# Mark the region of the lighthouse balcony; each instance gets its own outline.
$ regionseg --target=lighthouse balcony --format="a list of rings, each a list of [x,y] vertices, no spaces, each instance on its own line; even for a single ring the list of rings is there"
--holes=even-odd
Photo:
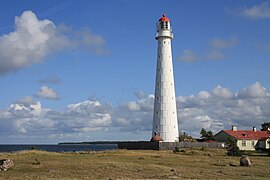
[[[158,32],[156,35],[155,39],[157,39],[161,37],[164,37],[173,38],[173,33],[171,31],[167,30],[163,30],[163,31]]]

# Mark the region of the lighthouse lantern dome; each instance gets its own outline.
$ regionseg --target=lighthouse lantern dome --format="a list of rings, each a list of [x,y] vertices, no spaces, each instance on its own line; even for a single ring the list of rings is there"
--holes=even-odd
[[[170,30],[171,31],[170,23],[170,19],[167,17],[166,16],[164,13],[157,23],[157,32],[159,32],[161,30]]]

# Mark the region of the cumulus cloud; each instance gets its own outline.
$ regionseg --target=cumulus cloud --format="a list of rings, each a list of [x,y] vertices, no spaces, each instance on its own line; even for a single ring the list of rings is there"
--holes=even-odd
[[[188,62],[193,62],[197,60],[198,60],[198,56],[191,50],[186,50],[188,49],[184,50],[183,50],[182,54],[178,59],[179,61]]]
[[[17,104],[22,104],[27,107],[28,106],[29,106],[35,103],[34,99],[32,97],[28,96],[21,98],[16,101]]]
[[[223,88],[223,87],[219,85],[217,86],[213,89],[213,95],[217,97],[225,99],[229,99],[233,97],[234,97],[234,95],[232,91],[227,88]]]
[[[53,100],[58,100],[59,98],[59,97],[58,93],[53,90],[53,89],[46,86],[42,86],[39,91],[36,95],[37,97]]]
[[[145,134],[144,140],[148,140],[151,134],[153,113],[154,95],[144,95],[134,101],[127,102],[120,105],[114,106],[95,100],[89,100],[67,105],[66,109],[56,111],[42,107],[40,102],[36,102],[32,98],[26,97],[20,99],[11,104],[7,109],[0,109],[0,139],[11,136],[19,138],[37,137],[38,138],[45,137],[55,143],[55,139],[62,140],[64,137],[66,142],[71,138],[78,140],[86,138],[90,138],[89,133],[93,136],[92,139],[100,140],[96,134],[110,133],[111,137],[106,136],[105,140],[115,138],[125,140],[133,139],[138,134]],[[208,91],[201,91],[195,95],[185,96],[179,96],[176,98],[178,113],[179,128],[181,132],[186,132],[195,137],[199,137],[201,128],[209,129],[216,133],[223,129],[230,129],[232,125],[236,125],[241,129],[250,129],[254,126],[260,127],[261,123],[269,121],[270,96],[268,90],[258,82],[256,82],[236,92],[231,91],[229,88],[225,88],[219,85]],[[129,136],[124,135],[129,134]]]
[[[240,15],[241,15],[248,18],[255,19],[263,19],[270,18],[270,3],[268,2],[264,2],[258,5],[255,5],[251,7],[246,7],[241,9],[240,11]]]
[[[253,84],[248,87],[244,88],[238,93],[238,97],[243,98],[263,98],[269,95],[266,89],[267,88],[262,87],[260,83],[258,82],[257,82]]]
[[[15,17],[15,30],[7,34],[0,36],[0,74],[2,74],[15,71],[27,66],[37,63],[43,62],[45,57],[48,55],[67,48],[75,48],[82,47],[88,50],[98,54],[102,54],[106,51],[104,47],[105,41],[101,36],[92,34],[88,29],[85,30],[75,31],[70,28],[60,25],[56,25],[51,21],[47,19],[39,20],[35,14],[31,11],[24,11],[21,16]]]
[[[105,105],[101,105],[98,101],[94,102],[90,101],[85,101],[80,103],[68,105],[66,109],[62,111],[55,111],[48,109],[42,107],[40,102],[36,102],[34,101],[29,105],[28,101],[23,103],[18,102],[22,100],[18,100],[11,104],[10,107],[4,110],[0,110],[0,124],[1,136],[5,135],[10,136],[26,136],[24,137],[42,135],[48,138],[54,135],[61,134],[65,134],[70,135],[74,133],[81,133],[97,131],[103,131],[110,126],[111,123],[110,106]]]

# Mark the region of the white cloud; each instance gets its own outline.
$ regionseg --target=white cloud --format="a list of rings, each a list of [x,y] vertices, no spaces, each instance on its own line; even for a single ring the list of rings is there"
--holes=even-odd
[[[9,137],[15,139],[20,139],[34,137],[47,142],[49,138],[53,142],[61,141],[68,141],[72,138],[78,141],[87,139],[98,140],[114,139],[127,140],[144,135],[144,140],[150,139],[151,134],[153,113],[154,95],[145,96],[145,95],[135,101],[131,101],[114,107],[114,106],[95,100],[88,100],[81,102],[67,105],[65,110],[58,111],[47,109],[41,106],[41,102],[35,102],[32,98],[26,97],[18,100],[11,104],[9,108],[0,110],[0,140],[5,141]],[[176,97],[178,112],[179,129],[183,132],[186,132],[195,137],[200,137],[199,133],[202,127],[212,130],[215,133],[223,129],[230,129],[232,125],[236,125],[241,129],[250,129],[254,126],[260,127],[261,123],[269,121],[270,113],[270,96],[268,91],[258,81],[240,90],[236,93],[219,85],[208,91],[200,91],[197,95],[183,96]],[[102,133],[102,137],[97,135]]]
[[[53,100],[58,100],[59,98],[58,92],[57,94],[53,89],[46,86],[42,86],[39,91],[36,95],[37,97]]]
[[[20,99],[17,100],[16,103],[21,104],[25,105],[23,106],[28,106],[35,103],[34,99],[32,97],[28,96],[27,96],[25,97],[24,97]]]
[[[247,87],[242,89],[238,94],[238,97],[245,98],[261,98],[265,97],[269,95],[266,89],[267,88],[262,87],[260,83],[258,82],[255,83]]]
[[[224,53],[223,53],[219,51],[214,50],[209,52],[206,54],[206,55],[205,59],[210,60],[219,60],[224,59],[225,56]]]
[[[253,19],[263,19],[270,18],[270,3],[268,2],[264,2],[258,5],[255,5],[251,7],[247,8],[249,7],[242,8],[240,12],[240,15]]]
[[[98,54],[102,54],[106,51],[104,47],[106,41],[100,36],[92,34],[88,29],[80,31],[75,31],[67,27],[55,25],[52,21],[45,19],[40,21],[32,11],[24,11],[21,16],[15,17],[15,30],[7,34],[0,36],[0,74],[2,74],[15,71],[27,66],[44,61],[44,58],[48,55],[67,48],[74,48],[83,47],[83,48]]]
[[[131,101],[133,102],[129,102],[127,105],[129,110],[132,111],[139,111],[140,109],[139,103],[138,105],[135,101]]]
[[[211,39],[209,43],[210,49],[208,53],[206,53],[205,58],[209,60],[220,60],[225,58],[225,53],[223,51],[228,48],[232,47],[238,44],[238,38],[234,36],[231,37],[226,39],[227,38],[218,38],[218,37]]]
[[[218,38],[213,38],[210,42],[210,47],[214,49],[223,49],[234,46],[235,45],[238,43],[238,38],[237,38],[233,36],[233,37],[228,38],[230,39]]]
[[[178,59],[179,61],[188,62],[193,62],[197,60],[198,60],[198,56],[191,50],[183,50],[182,54]]]
[[[219,85],[217,86],[213,89],[213,95],[215,95],[217,97],[227,99],[231,98],[235,95],[227,88],[223,88],[223,87]]]
[[[194,51],[190,50],[183,50],[182,55],[176,59],[180,60],[178,61],[187,62],[192,62],[196,61],[200,59],[205,60],[220,60],[225,58],[225,54],[224,52],[225,50],[234,46],[238,44],[239,41],[237,37],[233,36],[229,37],[231,38],[223,38],[217,37],[213,38],[209,41],[208,50],[203,54],[201,54],[197,55]]]
[[[54,76],[49,76],[49,77],[42,79],[41,79],[38,81],[42,84],[59,84],[63,81],[58,77]]]

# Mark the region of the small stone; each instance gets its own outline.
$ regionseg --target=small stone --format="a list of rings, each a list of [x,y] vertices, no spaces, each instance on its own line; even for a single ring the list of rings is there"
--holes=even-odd
[[[232,163],[230,163],[229,166],[235,167],[238,166]]]
[[[251,162],[248,156],[244,155],[240,158],[240,166],[244,166],[251,167]]]
[[[0,162],[0,171],[7,171],[7,169],[8,169],[14,165],[13,161],[10,159],[1,159]]]
[[[143,168],[140,168],[136,171],[138,172],[142,172],[143,170]]]
[[[176,170],[177,169],[173,168],[172,167],[171,172],[176,172]]]

